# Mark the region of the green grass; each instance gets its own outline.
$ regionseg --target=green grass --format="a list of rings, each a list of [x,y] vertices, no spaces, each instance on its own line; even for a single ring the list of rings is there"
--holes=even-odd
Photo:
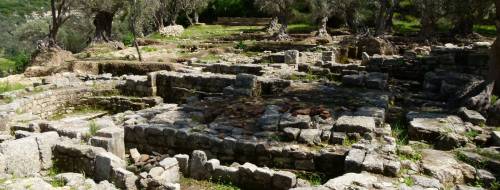
[[[200,25],[198,26],[192,26],[186,29],[180,36],[174,37],[162,37],[159,33],[155,33],[147,37],[150,38],[169,41],[182,40],[213,40],[219,38],[225,37],[245,32],[257,31],[262,28],[258,26],[233,26],[211,25]]]
[[[346,147],[351,147],[353,144],[357,143],[357,139],[353,139],[353,138],[346,137],[343,141],[342,145]]]
[[[316,186],[321,185],[327,181],[328,179],[325,174],[320,173],[308,172],[296,172],[296,176],[301,179],[306,180],[312,184],[310,185]]]
[[[408,134],[408,130],[407,126],[404,125],[404,121],[405,120],[401,119],[391,124],[392,130],[392,135],[395,139],[396,137],[396,143],[399,145],[407,145],[409,141]]]
[[[458,151],[456,153],[456,157],[457,159],[466,163],[474,167],[474,168],[481,169],[485,167],[486,166],[486,162],[483,160],[475,161],[477,160],[470,159],[464,154],[462,152]]]
[[[241,189],[232,184],[227,182],[223,182],[222,180],[212,180],[214,179],[206,180],[198,180],[187,178],[181,177],[180,182],[179,182],[183,188],[190,189],[195,189],[216,190],[239,190]]]
[[[473,139],[479,135],[479,132],[472,130],[471,131],[467,131],[465,134],[465,136],[471,139]]]
[[[91,136],[95,136],[96,135],[98,130],[100,129],[96,122],[93,119],[91,122],[90,120],[89,127],[89,132]]]
[[[65,185],[65,184],[64,180],[60,179],[57,179],[54,177],[60,173],[60,171],[57,167],[53,166],[48,171],[48,175],[51,179],[50,184],[54,187],[64,187]],[[54,161],[54,166],[55,164],[58,161]]]
[[[0,71],[2,72],[9,73],[13,71],[17,70],[16,63],[13,61],[8,59],[2,58],[0,58]]]
[[[409,177],[405,177],[407,178],[404,178],[404,182],[408,187],[412,187],[413,186],[415,182],[414,182],[413,178]]]
[[[409,160],[414,162],[418,162],[422,160],[422,155],[420,151],[415,150],[411,155],[409,155],[401,154],[398,150],[398,156],[400,160]]]
[[[395,19],[393,22],[393,28],[396,33],[404,35],[413,34],[418,33],[420,30],[420,24],[418,20],[399,20]]]
[[[474,31],[475,32],[485,36],[495,36],[496,34],[496,26],[494,25],[474,25],[473,29]]]
[[[141,50],[145,52],[153,52],[158,51],[158,49],[154,47],[146,46],[147,47],[142,47]]]
[[[492,95],[491,100],[491,104],[494,105],[499,99],[499,97],[495,95]]]
[[[292,24],[288,26],[288,33],[309,33],[317,30],[317,27],[309,24]]]
[[[22,84],[18,83],[2,82],[0,84],[0,94],[2,93],[18,90],[25,88],[26,87]]]

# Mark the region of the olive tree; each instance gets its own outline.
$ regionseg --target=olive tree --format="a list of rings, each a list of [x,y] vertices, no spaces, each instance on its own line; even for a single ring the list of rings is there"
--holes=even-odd
[[[392,25],[392,20],[394,8],[397,5],[398,1],[396,0],[377,0],[376,3],[377,9],[378,7],[378,12],[376,17],[375,30],[375,34],[376,36],[384,34],[388,28],[388,27]]]
[[[69,0],[51,0],[50,3],[51,7],[51,11],[52,21],[50,26],[49,33],[48,46],[51,47],[58,47],[57,43],[56,41],[59,30],[64,23],[69,19],[71,15],[71,11],[74,7],[75,1]]]
[[[86,13],[93,18],[93,24],[95,27],[95,34],[91,42],[107,42],[111,41],[112,30],[112,26],[115,15],[119,11],[124,7],[127,1],[119,0],[79,0],[78,4],[81,10]]]
[[[293,15],[293,7],[292,7],[296,2],[296,0],[255,0],[255,5],[261,9],[263,11],[273,16],[278,17],[278,18],[281,25],[279,32],[274,36],[279,40],[285,40],[289,39],[289,36],[286,31],[288,27],[288,22],[289,18]]]
[[[437,23],[439,19],[445,16],[445,8],[446,0],[412,0],[412,1],[415,5],[417,8],[420,15],[420,20],[421,26],[420,35],[424,37],[428,37],[432,36],[435,32],[437,27]]]
[[[200,23],[199,22],[199,15],[202,11],[206,9],[210,1],[211,0],[181,0],[181,5],[183,12],[184,10],[185,15],[188,20],[190,24],[191,25]]]
[[[454,0],[449,0],[446,2],[446,6],[447,13],[449,17],[453,23],[454,27],[453,26],[452,32],[456,34],[467,35],[473,33],[473,27],[475,23],[483,18],[490,13],[494,11],[494,4],[493,0],[462,0],[458,1]]]
[[[342,10],[342,8],[340,8],[344,5],[338,0],[311,0],[310,2],[312,10],[313,15],[318,21],[319,19],[319,25],[317,35],[319,37],[330,37],[327,30],[327,24],[329,17],[331,17],[335,12],[336,11]]]

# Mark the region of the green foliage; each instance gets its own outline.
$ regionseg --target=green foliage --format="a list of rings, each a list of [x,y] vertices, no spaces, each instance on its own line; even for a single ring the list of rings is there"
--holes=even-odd
[[[146,46],[144,47],[142,47],[141,50],[145,52],[153,52],[158,51],[158,49],[154,47]]]
[[[317,27],[313,25],[309,24],[305,23],[307,24],[292,24],[288,26],[288,32],[291,33],[309,33],[314,31],[317,30]]]
[[[186,29],[180,36],[174,37],[164,37],[157,33],[151,34],[148,38],[158,39],[175,42],[179,40],[214,40],[225,37],[238,34],[242,32],[254,31],[258,31],[262,27],[256,26],[233,26],[211,25],[201,25],[197,26],[192,26]]]
[[[235,46],[235,49],[238,49],[243,50],[247,48],[247,46],[243,41],[239,41]]]
[[[473,30],[478,33],[482,35],[489,36],[495,36],[497,33],[496,26],[494,25],[474,25]]]
[[[18,83],[2,82],[0,84],[0,94],[3,93],[11,91],[19,90],[24,88],[26,87],[22,84]]]
[[[201,189],[222,190],[239,190],[241,189],[229,182],[224,181],[220,179],[214,179],[210,178],[209,180],[198,180],[187,178],[181,177],[180,182],[180,183],[183,188],[190,189]]]
[[[132,46],[134,41],[133,34],[129,32],[122,36],[122,41],[124,44],[124,45],[128,46]]]
[[[491,103],[492,105],[496,103],[499,99],[499,97],[495,95],[492,95],[491,99]]]
[[[420,29],[421,26],[419,21],[418,18],[412,17],[414,16],[408,15],[405,16],[401,19],[397,19],[398,15],[395,15],[396,18],[393,21],[393,27],[394,31],[398,34],[405,35],[417,33]]]
[[[469,130],[471,131],[467,131],[465,134],[465,136],[471,139],[473,139],[479,135],[479,132],[474,130]]]
[[[456,152],[456,157],[457,159],[466,163],[474,167],[474,168],[481,169],[485,167],[486,166],[486,162],[483,160],[475,160],[471,159],[468,157],[463,153],[459,151]]]
[[[407,145],[409,140],[408,137],[408,130],[407,126],[404,125],[404,119],[400,119],[392,124],[391,123],[392,132],[392,136],[396,138],[396,143],[399,145]]]
[[[93,119],[91,122],[90,120],[89,127],[89,133],[91,136],[95,136],[100,128],[99,127],[95,121]]]
[[[415,182],[414,182],[413,178],[409,177],[405,177],[407,178],[404,178],[404,183],[409,187],[413,186]]]
[[[358,140],[356,139],[347,137],[347,138],[344,139],[342,145],[347,147],[351,147],[353,144],[357,143]]]
[[[310,185],[316,186],[321,185],[327,181],[328,179],[326,175],[322,173],[308,172],[296,172],[297,178],[303,179],[308,181],[312,184]]]
[[[418,162],[422,160],[422,155],[420,151],[414,151],[411,155],[401,154],[398,149],[398,156],[400,160],[409,160],[414,162]]]

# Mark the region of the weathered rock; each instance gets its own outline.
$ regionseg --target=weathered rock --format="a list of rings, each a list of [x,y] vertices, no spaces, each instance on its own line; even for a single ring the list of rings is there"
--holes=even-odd
[[[345,161],[344,170],[347,172],[361,172],[363,161],[364,163],[366,152],[362,150],[358,149],[351,149],[346,157]]]
[[[284,171],[277,171],[279,172],[275,172],[272,178],[272,183],[274,188],[278,189],[283,190],[289,189],[296,186],[297,180],[297,179],[296,175],[290,172]]]
[[[302,129],[298,138],[298,141],[312,145],[321,143],[321,130],[317,129]]]
[[[282,128],[291,127],[303,129],[307,129],[311,128],[312,125],[311,124],[312,121],[310,116],[308,115],[301,115],[293,116],[293,115],[289,113],[286,113],[282,115],[279,126],[280,126],[281,130]]]
[[[180,171],[183,175],[188,176],[189,174],[189,155],[185,154],[179,154],[174,156],[174,158],[176,158],[179,164]]]
[[[283,129],[283,131],[285,135],[289,141],[295,141],[297,138],[301,130],[297,128],[289,127],[287,127]]]
[[[425,140],[434,143],[435,147],[440,149],[447,150],[465,145],[468,139],[462,135],[465,133],[466,129],[463,122],[459,117],[451,115],[436,114],[430,113],[420,113],[410,112],[407,116],[407,118],[410,122],[408,132],[410,139],[415,140]]]
[[[367,88],[374,89],[378,89],[383,90],[387,88],[387,85],[388,75],[383,73],[371,72],[373,73],[368,73],[366,76],[366,84]]]
[[[347,189],[355,187],[360,187],[364,189],[371,189],[373,184],[373,183],[377,182],[377,178],[369,174],[365,173],[358,174],[354,173],[347,173],[343,175],[329,180],[328,182],[324,184],[324,186],[333,190],[340,190]]]
[[[18,140],[3,142],[5,143],[0,144],[0,152],[3,156],[5,161],[6,172],[13,175],[18,176],[26,176],[31,175],[37,173],[41,170],[42,164],[40,161],[40,154],[37,143],[36,138],[24,138]]]
[[[414,175],[410,177],[413,179],[415,185],[418,185],[425,188],[431,188],[442,189],[443,187],[443,185],[437,179],[431,178],[424,176],[418,175]]]
[[[486,124],[486,118],[483,117],[480,113],[473,110],[470,110],[464,107],[460,108],[460,109],[458,114],[462,117],[461,118],[476,125]]]
[[[361,74],[357,74],[353,75],[344,75],[342,78],[342,84],[348,86],[352,86],[361,87],[365,85],[365,75]]]
[[[116,168],[118,169],[114,169],[113,180],[114,184],[119,188],[130,190],[134,190],[138,189],[136,185],[137,180],[138,182],[138,177],[133,173],[123,168]]]
[[[204,166],[207,161],[207,157],[204,151],[196,150],[192,153],[189,163],[189,174],[191,178],[198,179],[205,179],[207,174],[206,173]]]
[[[94,177],[96,181],[111,180],[114,174],[114,169],[123,168],[127,167],[126,166],[126,162],[115,155],[111,153],[107,152],[102,152],[97,155],[95,159],[95,172]]]
[[[464,173],[470,172],[468,167],[464,164],[458,162],[453,155],[447,152],[440,151],[436,150],[426,149],[421,151],[423,157],[422,162],[422,166],[425,174],[429,175],[439,180],[442,184],[451,183],[463,183],[466,181]]]
[[[382,174],[384,170],[383,160],[382,159],[378,154],[372,153],[368,153],[365,157],[365,158],[362,164],[363,168],[363,170],[368,171],[372,173],[375,173]]]
[[[179,169],[179,164],[176,158],[166,158],[159,163],[161,167],[163,167],[164,170],[162,174],[161,175],[161,184],[176,183],[178,182],[180,178]]]
[[[364,134],[362,133],[372,132],[375,128],[375,120],[373,117],[357,116],[341,116],[337,121],[334,128],[334,131],[350,133],[357,133]]]
[[[299,62],[300,57],[299,56],[300,52],[296,50],[289,50],[285,51],[285,63],[291,65],[295,65],[299,64],[300,60]]]

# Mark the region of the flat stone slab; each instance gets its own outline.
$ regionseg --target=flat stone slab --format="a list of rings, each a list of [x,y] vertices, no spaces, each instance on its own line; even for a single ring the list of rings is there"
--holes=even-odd
[[[375,128],[376,127],[375,120],[373,117],[360,116],[341,116],[337,121],[334,128],[334,131],[340,132],[353,133],[359,133],[364,134],[362,133],[372,132]]]

